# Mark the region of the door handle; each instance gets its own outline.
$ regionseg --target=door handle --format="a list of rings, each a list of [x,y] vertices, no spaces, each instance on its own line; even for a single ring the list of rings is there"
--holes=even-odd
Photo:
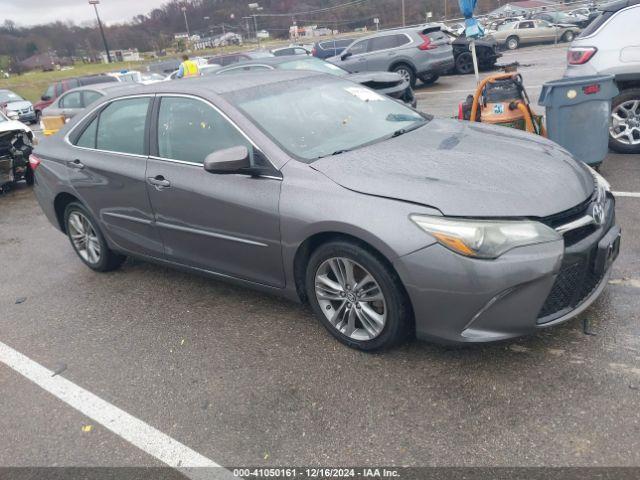
[[[154,177],[148,177],[147,181],[148,181],[149,184],[154,186],[158,190],[160,190],[164,188],[169,188],[171,185],[170,181],[166,180],[162,175],[158,175]]]
[[[67,162],[67,164],[70,168],[77,169],[82,169],[86,166],[78,159],[75,159],[75,160],[71,162]]]

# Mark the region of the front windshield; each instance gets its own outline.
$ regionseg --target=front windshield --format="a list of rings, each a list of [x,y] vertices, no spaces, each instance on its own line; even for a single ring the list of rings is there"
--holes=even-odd
[[[305,59],[299,59],[286,62],[280,64],[278,68],[286,70],[300,70],[315,71],[337,76],[344,76],[348,74],[348,72],[337,66],[319,59],[313,58],[307,58]]]
[[[428,118],[403,105],[358,84],[331,77],[321,76],[297,80],[280,82],[231,92],[225,98],[246,114],[262,130],[291,155],[300,160],[309,163],[319,158],[338,154],[405,133],[427,123]]]
[[[18,95],[10,91],[0,91],[0,103],[6,103],[18,101],[22,101],[24,99]]]

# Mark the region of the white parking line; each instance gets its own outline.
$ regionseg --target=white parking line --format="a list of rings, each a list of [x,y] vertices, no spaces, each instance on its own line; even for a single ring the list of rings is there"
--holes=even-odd
[[[612,192],[614,196],[619,197],[625,197],[636,198],[640,198],[640,192]]]
[[[179,471],[184,475],[193,479],[223,479],[233,478],[230,472],[222,468],[218,464],[196,452],[144,422],[64,378],[56,375],[51,371],[0,341],[0,361],[54,396],[158,460]]]

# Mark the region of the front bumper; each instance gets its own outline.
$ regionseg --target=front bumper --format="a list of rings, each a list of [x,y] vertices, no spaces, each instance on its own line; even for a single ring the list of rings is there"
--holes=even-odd
[[[598,252],[603,239],[612,238],[621,231],[615,224],[615,202],[611,197],[607,203],[607,216],[604,225],[592,228],[580,238],[565,236],[565,240],[515,249],[495,260],[481,260],[464,257],[436,244],[397,259],[394,265],[403,282],[411,301],[415,316],[417,338],[447,343],[468,343],[498,341],[533,333],[540,329],[564,322],[576,316],[596,300],[606,285],[610,274],[611,262],[607,262],[599,271],[594,270],[601,256]]]

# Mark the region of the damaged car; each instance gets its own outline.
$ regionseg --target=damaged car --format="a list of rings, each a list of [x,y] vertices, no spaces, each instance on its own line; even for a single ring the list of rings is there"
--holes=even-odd
[[[360,84],[372,89],[379,93],[401,101],[414,108],[417,104],[417,100],[414,95],[413,90],[408,80],[398,73],[381,71],[351,73],[336,65],[314,57],[290,57],[283,57],[266,58],[259,60],[246,62],[225,68],[202,73],[204,76],[213,75],[219,75],[244,72],[256,72],[272,70],[301,70],[314,71],[344,78]]]
[[[391,347],[411,336],[451,343],[490,342],[531,334],[572,319],[595,301],[606,287],[620,247],[621,230],[616,221],[615,200],[605,179],[549,139],[504,127],[430,117],[356,83],[334,76],[308,71],[275,71],[260,75],[242,74],[159,83],[106,97],[67,124],[59,134],[42,140],[35,152],[35,194],[50,223],[69,237],[70,246],[87,267],[99,272],[115,270],[129,255],[248,286],[301,302],[309,302],[320,322],[342,343],[366,351]]]
[[[33,141],[34,137],[30,128],[20,122],[13,120],[9,120],[4,114],[0,113],[0,192],[6,190],[13,184],[24,179],[28,185],[32,185],[34,180],[33,172],[29,164],[30,155],[33,149]]]

